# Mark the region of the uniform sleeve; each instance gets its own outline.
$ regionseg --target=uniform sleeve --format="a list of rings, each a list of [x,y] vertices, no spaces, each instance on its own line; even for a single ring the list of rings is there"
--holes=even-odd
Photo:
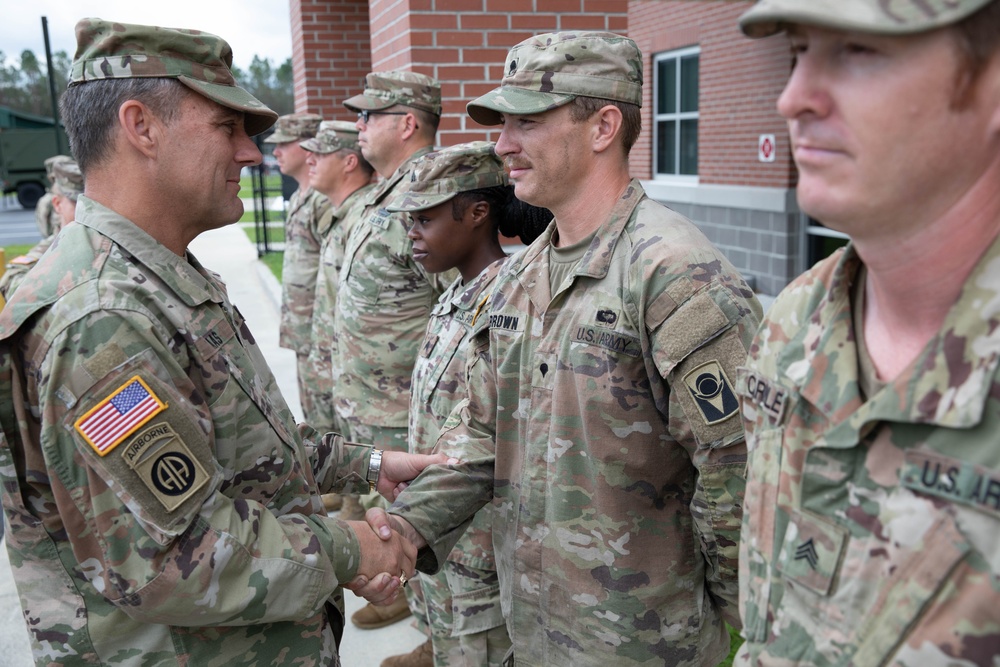
[[[705,563],[706,583],[727,622],[737,628],[741,626],[738,611],[738,559],[746,467],[746,449],[735,390],[736,369],[745,362],[749,344],[760,320],[761,310],[756,298],[724,284],[712,283],[683,300],[664,291],[647,311],[654,363],[667,384],[667,398],[670,433],[688,452],[696,474],[694,495],[690,507]]]
[[[458,403],[442,428],[434,449],[461,459],[459,464],[427,467],[397,499],[389,511],[406,519],[428,543],[428,549],[421,550],[417,564],[419,570],[431,573],[438,571],[479,509],[492,500],[495,456],[496,385],[490,362],[488,332],[473,339],[474,348],[470,349],[465,398]]]
[[[320,493],[341,493],[366,494],[370,492],[367,476],[372,446],[362,445],[345,442],[341,435],[331,431],[322,435],[306,424],[299,424],[298,428],[307,452]]]
[[[169,336],[151,319],[134,310],[91,313],[59,334],[40,360],[29,387],[29,400],[42,413],[41,452],[60,517],[80,570],[97,590],[131,617],[144,622],[186,626],[241,625],[305,619],[316,612],[335,589],[355,574],[360,552],[351,528],[312,511],[309,494],[291,496],[297,499],[276,508],[271,501],[292,481],[302,478],[307,459],[298,440],[290,447],[265,424],[235,444],[261,451],[254,465],[242,470],[226,470],[221,462],[240,458],[218,453],[217,433],[238,427],[223,420],[213,421],[203,393],[187,374],[191,360],[178,334]]]

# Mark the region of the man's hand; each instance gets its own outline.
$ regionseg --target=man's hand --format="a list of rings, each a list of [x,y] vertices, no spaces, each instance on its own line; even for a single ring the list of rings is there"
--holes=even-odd
[[[420,472],[429,465],[442,464],[458,464],[458,459],[450,458],[444,454],[425,455],[413,454],[395,451],[384,451],[376,490],[391,503]]]
[[[400,575],[405,575],[408,579],[414,575],[417,550],[410,542],[399,534],[390,531],[386,537],[376,534],[365,521],[350,521],[346,522],[354,531],[359,543],[361,560],[355,579],[345,586],[375,604],[389,604],[394,600],[400,586]]]
[[[412,526],[408,521],[398,516],[390,515],[382,508],[371,508],[366,513],[366,520],[373,531],[383,540],[388,540],[394,535],[402,535],[414,547],[415,551],[427,545],[426,541]]]

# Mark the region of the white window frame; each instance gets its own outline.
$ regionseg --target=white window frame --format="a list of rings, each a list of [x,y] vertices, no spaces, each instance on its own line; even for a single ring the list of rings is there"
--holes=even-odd
[[[700,98],[697,112],[658,113],[657,105],[660,87],[659,76],[659,63],[664,60],[675,60],[677,69],[676,84],[677,88],[676,95],[679,110],[681,86],[680,63],[682,58],[692,55],[697,55],[699,59],[699,78],[701,69],[700,64],[700,45],[654,54],[653,61],[652,124],[652,168],[654,180],[681,185],[698,185],[700,175],[662,174],[657,171],[658,164],[659,128],[660,121],[676,120],[675,127],[677,152],[674,156],[679,172],[680,140],[680,125],[682,120],[700,119]],[[701,130],[699,121],[699,155],[701,144]],[[701,86],[699,81],[699,99]]]

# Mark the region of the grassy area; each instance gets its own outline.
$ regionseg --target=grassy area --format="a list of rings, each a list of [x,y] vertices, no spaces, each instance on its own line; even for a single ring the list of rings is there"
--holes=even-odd
[[[268,234],[268,239],[269,243],[283,243],[285,240],[285,233],[283,224],[279,221],[269,221]],[[257,230],[254,225],[240,224],[252,243],[256,244],[258,240],[257,235]],[[250,223],[254,222],[251,216]]]
[[[283,252],[270,252],[263,255],[260,259],[271,271],[275,275],[280,283],[282,276]]]
[[[727,626],[730,635],[731,643],[731,649],[729,655],[725,660],[721,662],[719,667],[731,667],[734,658],[738,650],[744,641],[740,636],[739,632],[730,626]]]
[[[276,194],[281,193],[281,178],[280,174],[272,174],[265,177],[264,182],[266,188]],[[243,176],[240,181],[241,189],[241,196],[248,197],[253,193],[253,178],[248,176]]]
[[[8,261],[13,258],[24,254],[36,244],[11,244],[9,245],[3,246],[5,261]]]

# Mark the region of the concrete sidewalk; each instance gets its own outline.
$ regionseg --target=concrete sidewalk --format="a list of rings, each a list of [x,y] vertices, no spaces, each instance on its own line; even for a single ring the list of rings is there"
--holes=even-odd
[[[294,352],[278,347],[278,330],[280,307],[280,285],[273,275],[257,258],[255,247],[238,224],[201,234],[189,248],[205,266],[221,275],[226,284],[231,300],[244,315],[285,397],[297,419],[301,419]],[[409,652],[424,641],[424,637],[412,627],[408,619],[382,629],[365,631],[357,629],[348,620],[340,649],[342,664],[346,667],[375,667],[386,657]],[[0,667],[29,667],[32,663],[28,636],[18,600],[6,548],[0,550]],[[366,603],[350,592],[345,592],[347,617]]]

